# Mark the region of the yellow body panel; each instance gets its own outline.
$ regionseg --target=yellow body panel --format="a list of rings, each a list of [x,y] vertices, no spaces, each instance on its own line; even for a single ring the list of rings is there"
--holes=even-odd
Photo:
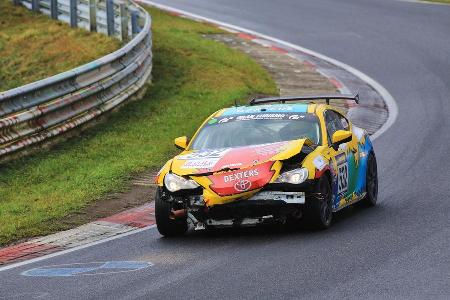
[[[312,179],[316,178],[316,172],[324,172],[328,166],[337,171],[338,163],[335,158],[343,153],[347,154],[352,150],[355,154],[358,150],[358,140],[352,130],[352,125],[349,121],[349,127],[352,132],[352,141],[347,143],[345,149],[342,148],[335,150],[330,146],[331,142],[328,137],[324,114],[328,110],[332,110],[344,115],[338,108],[325,104],[309,104],[306,112],[314,114],[318,117],[319,121],[322,138],[321,144],[312,151],[303,161],[299,167],[303,167],[308,169],[308,179]],[[188,176],[203,187],[203,194],[204,200],[207,206],[219,205],[231,202],[237,199],[248,199],[261,190],[258,189],[229,196],[221,196],[215,193],[210,187],[212,183],[208,177],[200,174],[196,175],[197,169],[183,167],[183,161],[177,158],[184,155],[188,155],[194,152],[190,148],[190,142],[188,147],[179,155],[168,161],[159,172],[156,181],[159,186],[163,186],[164,177],[169,171],[182,176]],[[289,142],[284,149],[265,161],[258,161],[258,165],[268,161],[274,161],[272,168],[274,172],[270,182],[274,182],[280,173],[282,165],[282,161],[291,157],[298,153],[305,144],[310,144],[309,140],[302,139]],[[192,140],[198,135],[199,131],[211,118],[218,117],[224,113],[225,108],[216,112],[205,120],[193,136]],[[349,202],[358,200],[355,194],[351,194],[340,200],[339,207],[347,206]],[[360,155],[355,155],[355,163],[358,164]],[[245,168],[256,165],[240,165],[239,168]],[[365,143],[365,136],[359,142]],[[212,174],[220,174],[220,169],[219,171]]]

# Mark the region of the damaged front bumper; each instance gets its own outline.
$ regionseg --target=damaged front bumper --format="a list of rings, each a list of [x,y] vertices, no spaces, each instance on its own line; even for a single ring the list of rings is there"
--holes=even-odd
[[[168,196],[167,200],[176,202],[184,208],[173,212],[172,216],[175,218],[180,217],[187,217],[197,230],[209,227],[225,228],[228,227],[246,227],[269,223],[279,222],[284,223],[288,218],[301,219],[304,204],[315,195],[315,181],[311,181],[304,184],[295,186],[286,184],[272,184],[268,185],[248,199],[238,199],[232,202],[210,206],[206,205],[202,194],[196,191],[195,195],[179,194],[175,196],[166,194]]]

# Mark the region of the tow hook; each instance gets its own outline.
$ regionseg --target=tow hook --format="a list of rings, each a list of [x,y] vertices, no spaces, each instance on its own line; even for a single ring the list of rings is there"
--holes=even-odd
[[[191,220],[194,226],[194,230],[201,230],[205,229],[205,225],[201,222],[197,220],[197,219],[194,215],[189,212],[187,214],[189,219]]]

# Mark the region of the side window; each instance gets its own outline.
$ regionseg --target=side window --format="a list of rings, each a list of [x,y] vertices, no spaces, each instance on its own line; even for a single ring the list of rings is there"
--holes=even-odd
[[[348,130],[344,127],[345,123],[345,122],[341,122],[341,118],[344,118],[332,110],[329,110],[325,112],[325,118],[328,137],[328,140],[331,141],[333,135],[336,131],[341,130]],[[347,127],[348,129],[348,121],[347,123]],[[345,118],[343,119],[346,121]]]
[[[339,114],[338,114],[341,124],[343,127],[343,129],[348,131],[350,130],[350,126],[348,120],[343,116]]]

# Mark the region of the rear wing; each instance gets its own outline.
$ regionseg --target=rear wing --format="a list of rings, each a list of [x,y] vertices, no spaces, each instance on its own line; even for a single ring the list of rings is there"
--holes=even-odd
[[[327,104],[330,104],[330,100],[346,100],[353,101],[359,104],[359,94],[349,95],[335,94],[337,95],[320,95],[302,96],[280,97],[263,98],[257,99],[252,99],[249,103],[250,106],[271,103],[278,103],[295,102],[299,102],[306,101],[313,104],[315,100],[325,100]]]

